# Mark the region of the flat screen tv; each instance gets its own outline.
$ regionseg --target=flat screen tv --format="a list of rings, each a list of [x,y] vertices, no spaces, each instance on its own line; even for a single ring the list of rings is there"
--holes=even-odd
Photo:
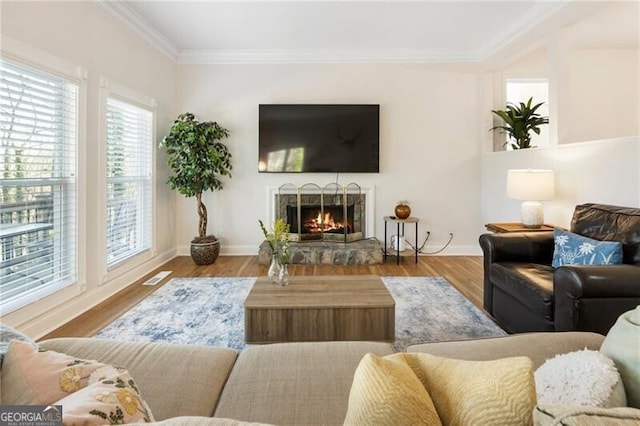
[[[302,104],[260,104],[259,109],[259,160],[258,166],[260,172],[286,172],[375,173],[379,172],[379,105],[319,104],[314,105]]]

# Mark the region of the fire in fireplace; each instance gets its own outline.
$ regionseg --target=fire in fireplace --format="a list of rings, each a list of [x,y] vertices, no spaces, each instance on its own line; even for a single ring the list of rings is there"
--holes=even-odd
[[[301,213],[300,217],[301,221],[301,234],[319,234],[326,233],[345,234],[349,234],[354,232],[353,222],[354,206],[347,206],[347,218],[344,217],[344,207],[339,205],[335,206],[324,206],[324,210],[318,205],[308,205],[306,206],[301,206]],[[287,221],[290,226],[291,233],[298,233],[297,210],[295,206],[287,206]]]

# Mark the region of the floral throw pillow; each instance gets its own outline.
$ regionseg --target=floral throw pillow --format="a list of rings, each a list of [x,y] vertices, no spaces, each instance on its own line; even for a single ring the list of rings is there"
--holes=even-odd
[[[602,241],[596,240],[556,228],[554,231],[554,251],[552,265],[555,268],[565,265],[604,265],[621,264],[623,259],[622,243],[610,241]]]
[[[84,360],[53,351],[42,351],[28,343],[11,340],[0,375],[1,379],[2,405],[62,405],[63,424],[115,424],[154,421],[150,411],[142,398],[134,380],[125,369],[89,360]]]
[[[51,351],[42,351],[28,343],[14,340],[10,344],[4,360],[1,376],[2,403],[6,405],[49,405],[82,388],[86,387],[92,373],[106,365],[96,361],[82,360],[63,354]]]
[[[138,422],[152,422],[153,418],[150,409],[141,397],[140,393],[133,379],[126,370],[113,369],[116,375],[93,382],[86,387],[56,402],[55,405],[63,405],[63,423],[68,424],[96,425],[111,424],[124,424]]]

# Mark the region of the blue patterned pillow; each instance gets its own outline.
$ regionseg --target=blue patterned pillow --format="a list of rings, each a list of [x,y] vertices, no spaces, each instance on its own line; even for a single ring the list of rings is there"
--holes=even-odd
[[[610,241],[602,241],[596,240],[556,228],[554,231],[554,251],[552,264],[553,268],[565,265],[602,265],[621,264],[623,259],[622,243]]]

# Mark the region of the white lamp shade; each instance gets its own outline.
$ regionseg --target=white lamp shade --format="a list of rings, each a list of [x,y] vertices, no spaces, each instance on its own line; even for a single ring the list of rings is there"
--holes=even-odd
[[[507,197],[514,199],[528,201],[536,201],[549,200],[554,198],[555,189],[554,184],[554,172],[551,170],[529,169],[512,169],[508,170],[507,181]]]

